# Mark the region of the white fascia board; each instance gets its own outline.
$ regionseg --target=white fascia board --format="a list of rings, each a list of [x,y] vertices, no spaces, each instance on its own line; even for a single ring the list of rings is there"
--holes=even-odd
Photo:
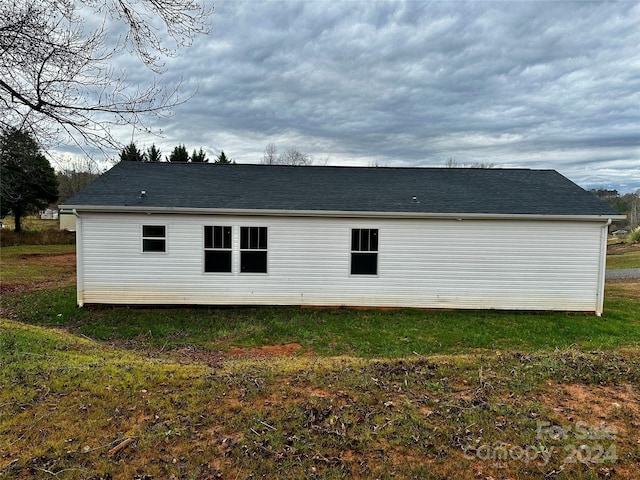
[[[555,215],[533,214],[502,214],[480,213],[435,213],[413,212],[386,212],[352,211],[300,210],[250,209],[200,208],[170,207],[118,206],[61,205],[60,208],[73,209],[78,212],[113,213],[178,214],[213,215],[263,216],[312,217],[369,218],[406,218],[429,219],[474,220],[512,220],[582,221],[606,222],[610,220],[626,220],[626,215]]]

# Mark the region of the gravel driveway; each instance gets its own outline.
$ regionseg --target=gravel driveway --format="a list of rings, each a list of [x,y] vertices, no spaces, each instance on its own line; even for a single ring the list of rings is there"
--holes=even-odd
[[[640,268],[626,268],[628,269],[624,269],[606,270],[606,279],[640,279]]]

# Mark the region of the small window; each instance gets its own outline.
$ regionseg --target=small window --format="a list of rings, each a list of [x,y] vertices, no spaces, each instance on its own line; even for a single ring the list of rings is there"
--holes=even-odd
[[[205,261],[204,272],[225,272],[227,273],[232,271],[232,228],[229,226],[204,226],[204,246],[205,250],[204,255]]]
[[[166,252],[166,226],[162,225],[143,225],[142,230],[142,248],[143,252]]]
[[[378,229],[352,229],[351,248],[351,274],[356,275],[377,275]]]
[[[240,232],[240,269],[241,273],[267,273],[267,227],[241,227]]]

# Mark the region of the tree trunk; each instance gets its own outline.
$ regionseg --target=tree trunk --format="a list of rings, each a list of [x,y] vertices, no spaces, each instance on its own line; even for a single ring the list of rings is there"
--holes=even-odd
[[[15,228],[14,227],[15,232],[20,233],[22,230],[21,220],[23,213],[21,209],[19,208],[14,208],[16,207],[12,208],[14,214],[14,218]]]
[[[631,229],[635,229],[640,223],[640,197],[636,196],[631,203],[628,220]]]

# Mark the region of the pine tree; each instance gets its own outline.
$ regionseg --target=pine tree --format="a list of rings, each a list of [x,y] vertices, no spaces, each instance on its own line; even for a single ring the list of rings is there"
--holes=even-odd
[[[194,163],[203,163],[208,162],[208,160],[206,156],[206,154],[202,148],[199,148],[201,149],[197,152],[196,152],[195,148],[191,157],[191,161]]]
[[[175,147],[167,159],[169,162],[173,162],[184,163],[189,162],[190,158],[187,150],[184,145],[180,145]]]
[[[144,155],[137,147],[134,142],[133,142],[128,145],[124,147],[120,153],[119,157],[120,161],[134,161],[141,162],[145,160]]]
[[[145,153],[145,161],[150,162],[160,162],[162,161],[162,157],[161,152],[155,145],[156,144],[152,144],[151,147],[149,147]]]
[[[221,152],[216,159],[215,163],[220,164],[230,164],[231,162],[227,157],[222,149]]]

